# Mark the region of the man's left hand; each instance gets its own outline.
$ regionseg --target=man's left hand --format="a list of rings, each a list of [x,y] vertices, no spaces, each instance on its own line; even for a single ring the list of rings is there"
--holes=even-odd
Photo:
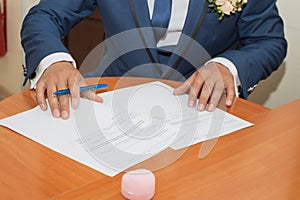
[[[174,95],[180,95],[185,93],[189,93],[188,106],[193,108],[196,104],[198,98],[199,99],[197,107],[198,111],[203,111],[206,109],[209,111],[214,111],[218,104],[223,94],[226,93],[226,106],[231,106],[235,95],[234,83],[233,76],[227,67],[219,63],[211,62],[204,66],[199,69],[180,86],[174,89]]]

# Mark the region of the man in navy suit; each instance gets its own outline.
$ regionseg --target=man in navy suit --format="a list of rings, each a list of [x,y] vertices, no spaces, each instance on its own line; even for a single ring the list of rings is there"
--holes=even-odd
[[[76,64],[61,41],[80,20],[92,14],[98,5],[106,36],[109,39],[132,30],[136,30],[131,39],[122,41],[123,47],[129,46],[136,42],[142,44],[144,48],[132,51],[120,56],[103,69],[103,63],[107,63],[104,58],[97,70],[89,74],[93,76],[123,76],[134,68],[148,63],[152,64],[143,75],[147,77],[165,78],[179,80],[186,79],[182,85],[174,90],[175,94],[189,93],[188,105],[192,107],[196,105],[199,111],[207,110],[213,111],[225,90],[226,94],[226,105],[231,106],[235,95],[246,98],[260,80],[264,79],[277,69],[286,55],[287,44],[284,36],[282,20],[278,13],[275,0],[221,0],[210,2],[206,0],[105,0],[41,0],[39,4],[30,10],[24,21],[21,34],[22,42],[26,55],[27,74],[24,81],[30,79],[32,88],[36,88],[38,105],[44,110],[48,108],[45,100],[47,94],[53,116],[65,119],[69,118],[69,96],[53,96],[53,92],[70,87],[71,93],[72,106],[78,105],[80,95],[79,87],[85,85],[84,80],[76,68]],[[155,27],[154,22],[162,16],[156,13],[158,9],[163,10],[164,15],[168,13],[167,25],[162,34],[153,29],[147,29],[147,27]],[[85,97],[101,102],[102,99],[92,92],[87,92]],[[163,1],[164,7],[159,8],[158,1]],[[110,48],[115,45],[108,45],[108,53]],[[160,66],[170,66],[166,68]]]

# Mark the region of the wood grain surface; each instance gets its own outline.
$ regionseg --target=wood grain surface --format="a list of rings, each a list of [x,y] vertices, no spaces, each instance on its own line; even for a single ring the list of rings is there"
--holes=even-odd
[[[225,109],[229,112],[246,120],[253,122],[256,125],[219,138],[216,145],[210,153],[204,158],[199,159],[199,150],[203,142],[186,149],[182,150],[182,154],[176,161],[161,169],[154,171],[156,178],[156,192],[153,200],[160,199],[240,199],[299,199],[300,193],[300,100],[296,101],[272,110],[250,102],[237,98],[233,106]],[[49,149],[4,127],[0,127],[0,199],[78,199],[82,200],[93,199],[125,199],[121,196],[120,189],[122,173],[112,178],[83,165]],[[27,90],[21,93],[12,96],[0,102],[0,118],[4,118],[35,107],[35,91]],[[88,79],[89,84],[100,82],[109,84],[107,91],[153,81],[153,79],[133,78],[101,78],[101,79]],[[168,157],[179,152],[169,150],[152,158],[152,163],[167,161]],[[162,81],[174,87],[181,83],[169,81]]]

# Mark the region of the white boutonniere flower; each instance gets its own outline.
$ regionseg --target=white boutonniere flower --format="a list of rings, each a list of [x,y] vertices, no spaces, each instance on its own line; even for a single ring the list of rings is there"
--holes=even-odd
[[[208,0],[209,4],[208,6],[214,10],[214,11],[219,13],[220,15],[219,20],[221,20],[223,19],[225,15],[229,15],[233,13],[240,12],[245,4],[247,3],[247,0]]]

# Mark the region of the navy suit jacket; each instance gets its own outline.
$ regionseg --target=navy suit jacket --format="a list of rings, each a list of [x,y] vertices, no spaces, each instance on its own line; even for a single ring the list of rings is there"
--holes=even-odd
[[[48,55],[57,52],[68,52],[61,41],[76,24],[83,18],[91,15],[98,5],[104,26],[105,34],[108,39],[115,38],[106,44],[111,55],[104,56],[98,68],[88,75],[93,76],[114,76],[131,75],[130,71],[135,67],[155,62],[172,67],[176,66],[176,73],[172,73],[167,70],[155,66],[143,68],[141,75],[151,77],[176,79],[176,74],[182,75],[187,78],[198,68],[211,58],[222,57],[229,59],[237,68],[241,84],[241,96],[246,98],[250,91],[249,89],[268,76],[278,68],[286,55],[287,44],[284,35],[282,20],[278,14],[275,0],[251,0],[244,6],[242,11],[225,17],[222,21],[218,20],[219,14],[208,8],[206,0],[190,0],[187,18],[183,30],[183,35],[179,41],[178,46],[173,50],[173,54],[165,56],[157,53],[153,32],[147,27],[151,27],[148,8],[146,0],[65,0],[61,1],[51,0],[41,0],[39,4],[31,9],[24,20],[21,34],[22,42],[26,55],[27,79],[32,77],[36,68],[41,60]],[[194,39],[192,43],[188,42],[190,38]],[[200,25],[197,30],[197,24],[201,21]],[[116,49],[121,48],[120,52]]]

